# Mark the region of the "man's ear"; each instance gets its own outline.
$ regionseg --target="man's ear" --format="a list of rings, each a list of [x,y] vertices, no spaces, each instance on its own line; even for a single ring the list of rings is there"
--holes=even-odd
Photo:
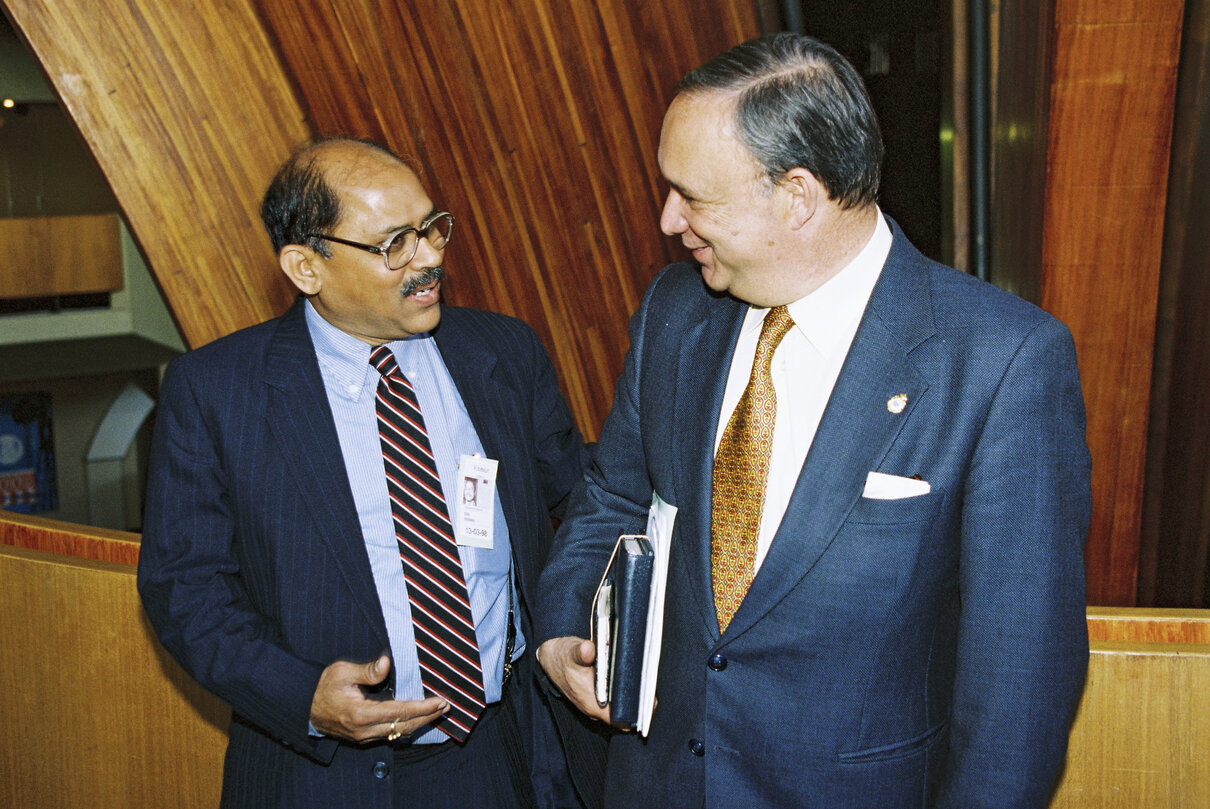
[[[814,217],[822,201],[827,197],[826,192],[822,185],[812,173],[805,169],[795,167],[786,172],[779,184],[785,195],[789,225],[795,229],[801,228]]]
[[[322,280],[317,270],[318,259],[313,251],[301,245],[287,245],[279,252],[279,265],[289,280],[305,295],[310,296],[318,293],[322,285]]]

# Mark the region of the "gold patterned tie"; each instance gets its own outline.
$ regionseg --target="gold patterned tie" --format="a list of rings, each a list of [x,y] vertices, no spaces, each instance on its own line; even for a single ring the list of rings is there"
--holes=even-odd
[[[770,309],[764,320],[749,381],[724,431],[714,462],[712,504],[712,575],[716,610],[720,631],[724,631],[745,595],[754,576],[754,564],[772,446],[776,409],[776,398],[771,375],[771,361],[778,344],[794,324],[785,305]]]

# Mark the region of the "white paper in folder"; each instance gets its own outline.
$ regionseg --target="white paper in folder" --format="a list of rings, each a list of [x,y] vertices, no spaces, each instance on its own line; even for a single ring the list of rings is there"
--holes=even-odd
[[[678,508],[663,501],[657,494],[653,494],[646,532],[653,551],[654,559],[644,652],[637,731],[645,737],[648,732],[655,704],[657,678],[662,640],[665,595],[668,571],[670,546],[674,520]]]

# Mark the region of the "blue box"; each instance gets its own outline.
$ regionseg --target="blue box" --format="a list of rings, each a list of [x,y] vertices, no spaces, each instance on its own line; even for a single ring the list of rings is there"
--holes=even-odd
[[[54,510],[58,507],[53,437],[51,393],[47,392],[31,392],[0,396],[0,508],[15,512],[32,513]]]

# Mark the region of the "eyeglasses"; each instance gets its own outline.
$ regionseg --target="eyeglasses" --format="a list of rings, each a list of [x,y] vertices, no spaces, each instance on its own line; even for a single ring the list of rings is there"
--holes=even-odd
[[[383,256],[387,268],[391,270],[401,269],[413,260],[418,250],[420,239],[425,238],[435,250],[443,250],[451,237],[454,218],[449,212],[436,212],[427,218],[418,229],[409,227],[395,234],[389,242],[384,245],[370,245],[352,241],[325,234],[311,233],[306,234],[306,238],[314,238],[341,244]]]

